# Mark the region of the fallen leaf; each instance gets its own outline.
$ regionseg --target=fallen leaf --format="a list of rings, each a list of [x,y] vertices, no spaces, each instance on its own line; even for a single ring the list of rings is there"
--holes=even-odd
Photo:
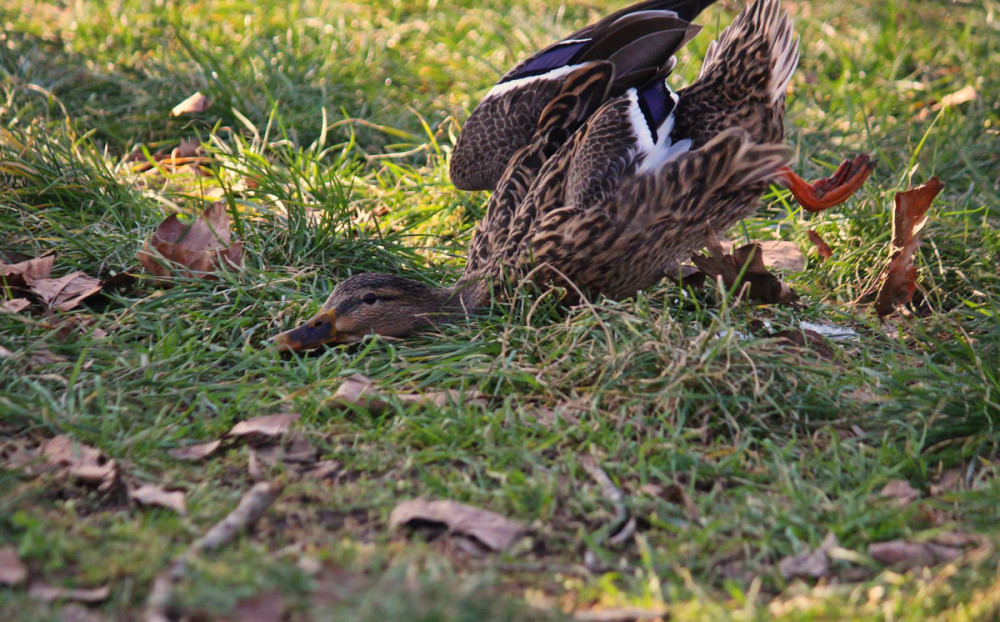
[[[330,459],[319,461],[303,474],[305,478],[320,480],[328,478],[341,470],[342,464],[336,460]]]
[[[279,414],[255,418],[237,423],[225,436],[230,437],[246,437],[248,441],[255,442],[279,437],[288,432],[292,423],[299,419],[300,415],[296,413],[281,413]]]
[[[182,515],[187,513],[185,493],[182,491],[167,491],[158,486],[152,485],[144,485],[129,491],[129,497],[142,505],[154,505],[171,509]]]
[[[941,108],[952,107],[978,99],[978,94],[975,88],[970,85],[964,87],[943,97],[933,108],[935,110],[940,110]]]
[[[917,269],[913,262],[913,256],[920,242],[919,233],[926,223],[926,214],[933,200],[945,185],[935,176],[923,185],[896,194],[893,215],[893,236],[891,246],[892,250],[888,264],[880,276],[881,284],[875,302],[875,309],[880,318],[889,315],[896,308],[909,302],[916,290]]]
[[[51,254],[44,256],[27,260],[12,264],[0,263],[0,285],[10,288],[24,288],[33,280],[49,278],[54,263],[55,255]]]
[[[29,357],[28,364],[31,367],[42,367],[56,363],[66,362],[68,360],[66,357],[51,351],[46,344],[42,343],[33,348]]]
[[[379,414],[386,409],[387,403],[380,398],[373,382],[368,378],[360,374],[354,374],[342,382],[333,396],[326,402],[325,406],[346,406],[351,405],[360,407],[374,415]]]
[[[793,329],[784,330],[775,332],[771,337],[779,340],[779,342],[792,347],[800,348],[814,352],[822,359],[830,360],[834,358],[835,352],[833,348],[829,345],[824,337],[819,333],[809,329],[801,328],[797,330]]]
[[[15,298],[10,300],[6,300],[0,303],[0,311],[8,313],[17,313],[28,307],[30,305],[30,301],[24,298]]]
[[[242,241],[232,242],[231,222],[224,202],[215,202],[208,206],[201,215],[189,224],[184,224],[176,214],[167,217],[144,243],[137,256],[145,271],[159,277],[168,277],[174,275],[189,277],[196,275],[206,278],[215,278],[213,272],[224,267],[239,268],[243,258]],[[179,265],[176,269],[161,262],[160,257]]]
[[[10,358],[14,356],[13,352],[5,347],[4,346],[0,346],[0,358]]]
[[[110,489],[116,482],[118,477],[117,465],[114,460],[106,459],[98,449],[76,442],[64,435],[59,435],[45,442],[41,449],[41,454],[49,463],[53,465],[66,467],[69,474],[75,478],[90,484],[97,484],[102,491]]]
[[[955,490],[960,488],[964,479],[964,472],[960,469],[947,469],[935,483],[931,484],[929,491],[932,496],[938,496]]]
[[[83,271],[76,271],[56,279],[40,279],[32,280],[29,284],[30,289],[43,303],[49,309],[56,309],[62,311],[67,311],[75,307],[84,299],[100,291],[101,287],[101,280],[86,275]]]
[[[755,243],[736,248],[731,254],[725,254],[713,231],[709,230],[706,237],[706,246],[710,256],[695,254],[691,259],[698,268],[712,279],[721,278],[726,288],[732,288],[740,279],[740,286],[737,292],[737,299],[747,292],[749,297],[763,303],[789,303],[798,300],[797,294],[765,268],[761,246]]]
[[[101,328],[96,326],[98,318],[90,316],[80,315],[78,314],[62,318],[55,326],[55,336],[61,341],[68,341],[72,335],[90,333],[91,337],[95,339],[102,339],[107,336],[107,332]]]
[[[358,406],[373,415],[378,415],[386,409],[388,403],[369,378],[359,374],[354,374],[341,383],[334,395],[324,404],[328,407]],[[431,391],[423,393],[393,394],[403,404],[444,406],[450,403],[462,403],[468,405],[485,405],[487,396],[475,391],[445,390],[447,391]]]
[[[248,598],[244,598],[238,601],[228,615],[222,617],[221,621],[246,622],[279,622],[283,620],[287,609],[285,600],[281,593],[276,590],[269,590]]]
[[[106,585],[96,588],[68,588],[53,586],[44,583],[34,582],[29,589],[29,595],[47,602],[51,602],[64,600],[88,603],[99,603],[105,601],[110,595],[110,586]]]
[[[203,112],[209,108],[210,102],[207,97],[198,91],[173,107],[169,115],[174,117],[186,114]]]
[[[27,568],[23,564],[19,558],[16,547],[10,546],[0,547],[0,585],[11,586],[17,586],[27,580],[28,574]]]
[[[778,565],[779,571],[785,580],[804,577],[821,578],[829,576],[830,566],[830,560],[827,552],[838,543],[836,536],[830,531],[818,548],[804,551],[796,555],[786,557],[780,560]]]
[[[832,249],[822,237],[814,230],[811,229],[806,232],[809,239],[816,248],[818,256],[822,260],[832,257],[833,253]]]
[[[222,440],[215,440],[209,442],[184,446],[168,450],[168,455],[174,459],[181,460],[197,461],[206,458],[215,452],[221,444]]]
[[[754,243],[760,246],[763,253],[763,263],[766,268],[785,270],[792,272],[802,272],[805,267],[805,257],[797,243],[781,240],[767,240]],[[735,245],[732,241],[724,240],[719,242],[723,252],[731,253]]]
[[[927,542],[913,542],[902,540],[893,540],[869,545],[869,555],[878,562],[903,570],[934,565],[953,560],[961,556],[963,550],[957,547]]]
[[[901,507],[908,505],[920,497],[920,492],[912,487],[906,480],[898,479],[892,479],[880,491],[880,496],[892,499]]]
[[[522,525],[493,512],[449,500],[430,501],[420,498],[401,502],[391,512],[389,522],[390,528],[398,528],[405,525],[413,527],[428,523],[443,525],[452,533],[471,537],[492,551],[501,551],[510,546],[523,531]]]

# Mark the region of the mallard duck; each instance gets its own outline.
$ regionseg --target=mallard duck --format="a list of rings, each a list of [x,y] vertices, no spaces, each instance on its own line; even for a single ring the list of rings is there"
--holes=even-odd
[[[792,149],[782,144],[785,90],[798,60],[798,41],[777,0],[753,0],[710,47],[698,81],[675,94],[665,81],[675,63],[674,53],[700,29],[688,21],[710,2],[645,2],[619,12],[543,50],[508,73],[474,111],[457,144],[451,167],[457,185],[466,188],[494,188],[484,217],[471,242],[464,274],[451,287],[435,287],[393,275],[361,273],[339,283],[316,317],[274,339],[280,347],[293,350],[357,341],[369,333],[401,338],[439,319],[448,319],[486,305],[521,282],[566,286],[568,304],[581,296],[628,297],[662,279],[666,269],[702,246],[708,230],[723,230],[751,212],[770,181],[801,180],[800,192],[815,207],[858,179],[849,163],[835,180],[810,186],[787,168]]]

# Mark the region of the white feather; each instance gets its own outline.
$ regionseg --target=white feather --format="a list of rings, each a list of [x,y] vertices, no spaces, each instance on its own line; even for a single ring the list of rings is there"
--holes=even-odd
[[[534,82],[551,80],[559,78],[568,74],[582,66],[581,64],[561,66],[542,74],[534,75],[516,79],[495,85],[484,97],[484,101],[516,89],[521,88]]]

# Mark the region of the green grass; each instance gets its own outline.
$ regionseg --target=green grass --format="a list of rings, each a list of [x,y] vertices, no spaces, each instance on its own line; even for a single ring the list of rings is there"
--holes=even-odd
[[[243,418],[291,410],[303,415],[296,427],[344,469],[334,483],[292,481],[252,536],[197,562],[178,589],[179,610],[212,618],[246,597],[278,589],[299,619],[400,620],[556,619],[575,608],[666,606],[676,619],[990,619],[998,614],[996,575],[1000,556],[990,549],[932,569],[898,573],[867,558],[869,544],[897,538],[919,541],[956,529],[998,544],[1000,425],[1000,185],[999,3],[908,0],[872,3],[787,2],[804,45],[789,101],[788,141],[798,148],[797,169],[807,177],[823,177],[842,158],[862,150],[877,155],[880,165],[861,193],[840,208],[810,218],[775,191],[746,226],[751,236],[806,242],[806,229],[819,230],[837,255],[787,279],[804,297],[803,308],[747,307],[710,291],[686,292],[667,282],[625,303],[600,300],[565,313],[527,298],[405,342],[377,340],[302,357],[280,357],[265,341],[311,312],[339,280],[356,271],[391,271],[437,282],[455,278],[486,196],[457,192],[448,182],[447,161],[462,121],[500,72],[542,45],[623,4],[513,0],[402,0],[374,4],[313,0],[292,6],[235,0],[180,4],[125,0],[113,4],[12,1],[0,8],[0,159],[27,167],[0,171],[0,249],[30,255],[57,252],[55,277],[79,269],[101,278],[134,268],[141,241],[168,212],[194,212],[212,192],[225,198],[248,250],[245,269],[216,281],[182,280],[166,290],[143,278],[134,287],[94,297],[69,316],[94,318],[107,337],[85,332],[65,341],[37,314],[0,315],[0,343],[15,355],[0,361],[0,430],[10,445],[32,444],[61,432],[103,450],[136,483],[161,483],[187,490],[190,515],[183,518],[56,478],[0,470],[0,545],[15,545],[37,579],[74,585],[113,584],[112,597],[98,611],[115,620],[138,616],[154,575],[233,506],[250,484],[245,447],[192,466],[169,458],[167,450],[190,440],[211,440]],[[918,257],[921,289],[911,313],[882,326],[858,299],[884,265],[893,193],[934,174],[947,184],[933,208]],[[511,553],[472,560],[437,541],[405,540],[386,526],[395,502],[417,496],[465,501],[526,522],[531,537]],[[489,405],[393,406],[381,417],[323,405],[353,372],[370,376],[387,392],[481,391]],[[129,173],[128,153],[172,148],[185,138],[199,138],[219,163],[212,178],[159,180]],[[580,464],[592,454],[622,489],[639,524],[637,537],[618,549],[601,543],[614,509]],[[786,583],[776,568],[780,558],[817,546],[830,531],[850,554],[835,563],[832,580]],[[783,344],[753,327],[794,328],[802,320],[853,327],[860,337],[832,344],[831,358]],[[925,493],[947,468],[962,470],[960,487],[900,509],[877,494],[889,479],[903,478]],[[736,12],[730,1],[703,14],[704,33],[681,54],[677,83],[693,80],[708,43]],[[59,608],[32,600],[24,590],[1,589],[3,619],[59,619]],[[316,582],[303,560],[318,560],[350,578],[335,603],[309,600]],[[214,100],[206,113],[171,119],[170,107],[198,89]],[[648,488],[677,483],[697,506],[697,517]],[[977,89],[977,100],[925,114],[933,102],[967,85]],[[31,355],[44,346],[66,361],[32,366]],[[585,551],[592,550],[603,569],[583,568]]]

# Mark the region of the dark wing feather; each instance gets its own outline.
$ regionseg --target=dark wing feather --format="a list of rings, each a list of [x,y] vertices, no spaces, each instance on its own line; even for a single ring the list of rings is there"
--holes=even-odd
[[[452,156],[450,168],[452,182],[461,190],[479,190],[495,188],[511,158],[534,134],[538,116],[551,99],[558,94],[565,76],[560,70],[578,63],[607,59],[615,66],[615,77],[609,96],[613,96],[659,76],[666,76],[673,66],[673,54],[700,29],[688,22],[712,0],[651,0],[619,11],[543,50],[508,72],[472,113],[464,126]]]

